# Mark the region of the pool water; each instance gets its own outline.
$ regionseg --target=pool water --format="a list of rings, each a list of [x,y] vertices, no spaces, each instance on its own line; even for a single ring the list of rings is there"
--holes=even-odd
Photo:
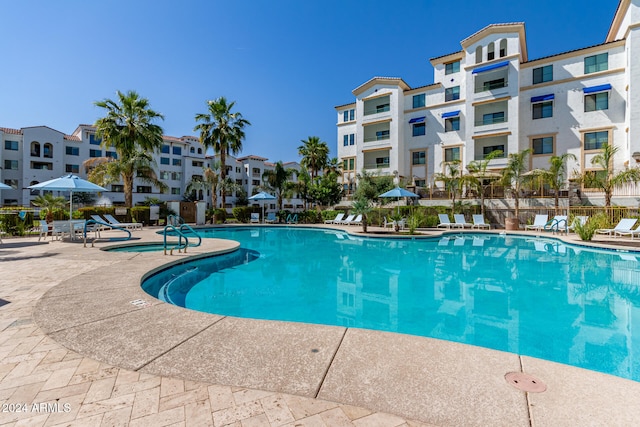
[[[152,295],[180,306],[205,312],[249,318],[279,320],[374,329],[443,339],[531,356],[590,369],[640,381],[640,331],[634,331],[637,324],[640,328],[640,256],[634,253],[596,250],[565,245],[554,239],[485,234],[461,234],[435,239],[379,239],[354,237],[338,231],[277,227],[237,228],[206,230],[200,235],[239,241],[242,249],[230,254],[202,259],[169,268],[151,276],[142,285]]]
[[[164,251],[164,243],[147,243],[145,244],[131,244],[104,249],[110,252],[149,252]]]

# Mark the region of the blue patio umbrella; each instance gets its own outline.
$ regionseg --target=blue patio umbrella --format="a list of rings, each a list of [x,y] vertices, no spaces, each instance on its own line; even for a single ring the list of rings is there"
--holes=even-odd
[[[30,189],[54,191],[70,191],[70,219],[72,219],[72,200],[73,192],[95,192],[108,191],[108,190],[98,185],[72,174],[71,174],[26,187]]]
[[[0,183],[0,190],[5,189],[12,189],[12,187],[3,183]]]
[[[262,191],[248,198],[248,200],[257,201],[271,200],[275,200],[277,198],[276,197],[270,194],[263,191]],[[262,204],[262,217],[264,220],[264,204]]]
[[[395,188],[384,193],[378,196],[380,198],[397,198],[406,197],[415,198],[419,197],[418,195],[414,193],[399,187],[395,187]],[[399,205],[398,207],[398,215],[399,213]]]

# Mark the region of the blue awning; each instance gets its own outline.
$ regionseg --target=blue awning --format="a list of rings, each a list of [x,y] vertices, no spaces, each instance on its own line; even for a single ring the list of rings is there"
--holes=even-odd
[[[613,89],[612,88],[611,84],[605,84],[601,85],[583,88],[583,92],[586,94],[601,92],[609,90]]]
[[[453,111],[445,113],[442,114],[442,118],[447,118],[459,116],[459,115],[461,111],[459,110],[455,111]]]
[[[508,66],[509,62],[508,61],[504,61],[504,62],[497,63],[478,68],[474,69],[471,74],[476,74],[485,72]]]
[[[538,102],[542,101],[553,100],[554,98],[554,94],[548,94],[546,95],[536,96],[531,98],[531,102]]]
[[[425,117],[427,116],[421,116],[423,117],[419,117],[410,119],[409,123],[421,123],[425,121]]]

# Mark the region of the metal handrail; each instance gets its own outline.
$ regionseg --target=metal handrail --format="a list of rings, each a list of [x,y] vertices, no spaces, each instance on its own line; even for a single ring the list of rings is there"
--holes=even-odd
[[[111,224],[105,222],[97,221],[93,219],[90,219],[85,221],[83,229],[83,239],[84,247],[86,247],[87,239],[87,231],[91,231],[93,230],[88,230],[88,226],[93,225],[119,230],[126,232],[129,235],[126,237],[112,237],[103,239],[100,237],[96,237],[91,243],[91,247],[94,247],[95,242],[100,241],[126,241],[131,239],[131,231],[124,227],[119,226]],[[96,232],[97,236],[100,236],[98,235],[99,228]],[[73,231],[71,228],[71,234]]]
[[[186,230],[196,236],[198,240],[198,244],[190,244],[189,246],[193,247],[197,247],[201,245],[202,239],[200,235],[196,233],[196,232],[192,227],[185,223],[186,224],[182,224],[179,228],[180,233],[181,231]]]
[[[164,227],[163,234],[163,241],[164,255],[166,255],[168,246],[167,241],[167,234],[168,236],[167,230],[172,229],[178,236],[178,244],[170,248],[170,255],[172,255],[174,249],[178,248],[179,254],[183,249],[186,254],[186,250],[189,245],[188,237],[182,233],[179,228],[177,228],[173,225],[169,224]],[[183,245],[182,241],[183,237],[185,239],[185,243]]]

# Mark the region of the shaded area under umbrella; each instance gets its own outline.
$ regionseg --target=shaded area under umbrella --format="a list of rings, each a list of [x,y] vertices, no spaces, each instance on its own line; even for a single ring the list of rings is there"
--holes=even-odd
[[[89,181],[72,174],[71,174],[50,180],[27,187],[27,188],[36,190],[59,191],[70,191],[70,204],[69,219],[72,219],[72,209],[73,192],[95,192],[108,191],[107,189],[100,186]]]
[[[395,187],[395,188],[384,193],[378,196],[380,198],[396,198],[398,199],[404,197],[414,198],[418,198],[419,196],[412,192],[405,189],[399,187]],[[399,214],[399,205],[398,207],[398,216]]]
[[[248,198],[248,200],[255,201],[274,200],[277,198],[276,197],[270,194],[263,191],[262,191]],[[261,205],[262,209],[262,220],[264,223],[264,204]]]

